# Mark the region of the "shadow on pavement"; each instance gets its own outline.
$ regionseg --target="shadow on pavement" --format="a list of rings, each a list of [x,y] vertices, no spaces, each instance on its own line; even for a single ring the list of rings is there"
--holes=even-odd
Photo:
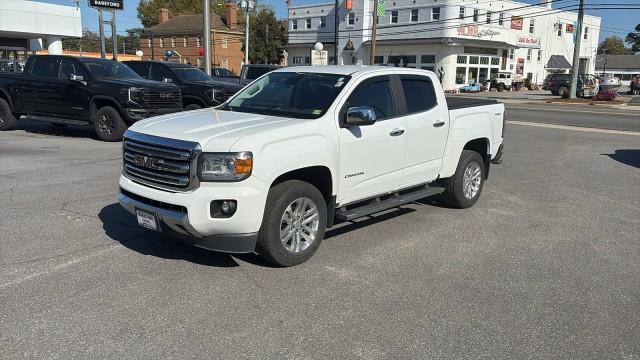
[[[640,168],[640,149],[622,149],[618,150],[615,150],[614,154],[600,154],[607,156],[612,159],[622,163],[633,167]]]
[[[93,128],[91,125],[81,126],[76,125],[58,126],[46,122],[25,120],[19,120],[17,124],[17,129],[26,131],[28,133],[60,137],[79,138],[84,138],[97,140],[97,137]]]
[[[400,216],[416,211],[414,209],[401,207],[399,208],[393,208],[393,210],[385,212],[381,214],[374,214],[364,218],[356,222],[348,222],[338,224],[325,232],[324,240],[347,233],[376,223],[381,222]]]

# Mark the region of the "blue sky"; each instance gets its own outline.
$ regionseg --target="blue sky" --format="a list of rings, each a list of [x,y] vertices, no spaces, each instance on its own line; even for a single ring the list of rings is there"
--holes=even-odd
[[[640,10],[594,10],[586,12],[589,14],[602,17],[602,27],[600,30],[600,40],[607,36],[616,35],[623,37],[635,27],[640,21]],[[140,27],[141,25],[138,19],[136,10],[139,0],[125,0],[125,10],[117,13],[116,21],[119,33],[125,33],[124,30],[135,27]],[[79,0],[82,8],[83,26],[84,27],[94,31],[98,30],[97,11],[87,6],[88,0]],[[286,0],[260,0],[259,2],[263,4],[268,4],[274,8],[279,18],[286,18]],[[292,0],[293,5],[299,5],[331,2],[331,0]],[[636,0],[622,0],[618,1],[604,0],[593,1],[594,4],[619,3],[637,4]],[[70,0],[38,0],[36,1],[75,6],[76,1]],[[540,2],[533,0],[520,0],[526,3],[535,3]],[[571,3],[577,4],[577,0]],[[111,15],[105,15],[107,19]]]

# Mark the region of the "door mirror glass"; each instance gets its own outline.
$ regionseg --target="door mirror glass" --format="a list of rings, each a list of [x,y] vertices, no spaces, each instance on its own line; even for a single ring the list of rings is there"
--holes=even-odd
[[[84,81],[84,76],[75,74],[74,74],[73,73],[69,75],[69,80],[73,81],[77,81],[82,82]]]
[[[376,114],[373,108],[368,106],[361,106],[357,107],[352,107],[348,109],[347,113],[346,124],[352,126],[365,126],[374,124],[376,120]]]

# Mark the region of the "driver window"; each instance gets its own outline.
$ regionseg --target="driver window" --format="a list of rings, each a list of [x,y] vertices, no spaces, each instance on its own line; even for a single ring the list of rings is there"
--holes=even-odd
[[[78,64],[74,62],[69,60],[63,59],[61,62],[59,69],[58,78],[62,80],[69,80],[70,75],[73,74],[77,75],[84,76],[84,72],[83,72]]]
[[[365,106],[373,108],[376,114],[376,118],[379,120],[395,116],[394,101],[389,80],[386,76],[384,77],[367,80],[356,88],[347,100],[346,107],[348,109],[355,107]]]
[[[171,79],[171,81],[175,81],[171,72],[163,66],[161,65],[152,64],[151,69],[149,75],[149,80],[160,81],[164,81],[164,79]]]

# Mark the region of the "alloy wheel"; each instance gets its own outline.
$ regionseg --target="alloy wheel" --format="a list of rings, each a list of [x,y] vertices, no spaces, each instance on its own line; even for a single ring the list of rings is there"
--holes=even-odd
[[[463,192],[464,196],[468,199],[473,199],[478,193],[480,189],[482,178],[482,173],[480,165],[475,161],[471,161],[467,166],[464,172],[463,179]]]
[[[307,249],[313,243],[317,236],[319,228],[319,222],[320,218],[318,208],[314,201],[306,197],[302,197],[295,200],[286,207],[281,219],[280,228],[280,239],[284,247],[289,251],[293,253],[299,253]]]

